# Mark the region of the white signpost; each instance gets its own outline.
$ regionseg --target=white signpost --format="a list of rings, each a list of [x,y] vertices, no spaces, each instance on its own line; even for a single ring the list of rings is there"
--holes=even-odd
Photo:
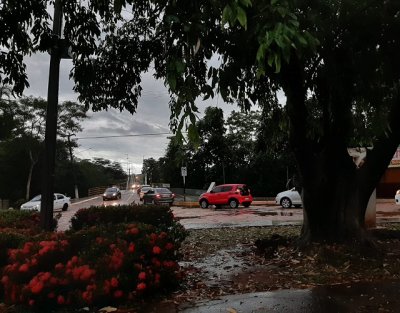
[[[181,167],[181,174],[183,178],[184,187],[183,190],[184,198],[184,202],[186,201],[185,192],[185,179],[187,175],[187,167]]]

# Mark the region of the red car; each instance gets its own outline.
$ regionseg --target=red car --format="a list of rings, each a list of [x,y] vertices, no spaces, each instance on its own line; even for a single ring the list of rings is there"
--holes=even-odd
[[[224,205],[228,205],[232,208],[237,208],[239,204],[245,207],[249,207],[253,200],[253,198],[248,187],[244,184],[225,184],[214,187],[210,192],[202,194],[199,199],[199,203],[201,207],[205,209],[210,205],[214,205],[218,208]]]

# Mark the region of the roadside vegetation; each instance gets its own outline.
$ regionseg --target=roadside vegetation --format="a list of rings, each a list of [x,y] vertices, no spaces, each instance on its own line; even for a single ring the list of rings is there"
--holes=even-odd
[[[73,227],[65,232],[42,232],[39,226],[39,213],[35,212],[5,211],[0,213],[0,253],[1,257],[0,302],[4,302],[11,311],[32,311],[65,309],[76,310],[85,307],[96,309],[111,305],[136,307],[147,297],[169,292],[178,286],[182,276],[182,272],[178,264],[180,257],[178,250],[187,233],[180,224],[174,221],[172,213],[168,207],[119,206],[111,208],[94,207],[79,210],[73,220]],[[154,214],[147,214],[150,208]]]

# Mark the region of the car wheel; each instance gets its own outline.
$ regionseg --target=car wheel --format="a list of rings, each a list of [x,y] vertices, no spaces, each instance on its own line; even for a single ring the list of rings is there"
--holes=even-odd
[[[65,203],[62,208],[62,211],[67,211],[68,207],[68,205],[69,204]]]
[[[230,199],[229,202],[229,207],[232,208],[237,208],[238,206],[238,201],[235,199]]]
[[[290,199],[286,197],[285,197],[283,198],[282,198],[280,203],[283,208],[290,208],[292,205],[292,203]]]
[[[207,200],[203,199],[199,202],[202,209],[204,209],[208,208],[208,204],[209,205]]]
[[[245,202],[244,204],[243,202],[243,206],[247,208],[251,205],[250,204],[249,202]]]

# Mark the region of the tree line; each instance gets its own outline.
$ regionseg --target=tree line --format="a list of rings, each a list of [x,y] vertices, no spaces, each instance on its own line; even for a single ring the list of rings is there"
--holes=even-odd
[[[12,206],[16,206],[37,194],[41,193],[42,166],[46,108],[47,103],[43,98],[25,97],[14,99],[3,89],[0,101],[0,198],[10,200]],[[120,163],[97,157],[92,160],[75,158],[72,164],[69,150],[71,146],[72,151],[78,146],[75,139],[68,140],[68,136],[78,132],[82,130],[81,123],[87,117],[85,108],[76,102],[66,101],[59,105],[59,114],[55,177],[55,191],[70,196],[74,196],[74,171],[78,184],[80,196],[86,196],[89,188],[97,186],[104,186],[117,183],[125,180],[126,175],[122,168]]]
[[[282,107],[265,115],[260,111],[238,112],[233,110],[225,120],[223,110],[216,107],[207,107],[204,116],[195,124],[200,135],[198,140],[189,140],[183,144],[175,137],[171,137],[164,156],[158,159],[150,158],[143,160],[142,174],[146,174],[149,183],[170,183],[171,187],[183,187],[183,179],[181,175],[181,167],[187,167],[186,188],[206,189],[212,181],[217,184],[230,183],[243,183],[248,184],[254,196],[272,196],[288,187],[287,183],[296,173],[293,156],[288,146],[287,132],[280,128],[277,117],[282,114]]]

